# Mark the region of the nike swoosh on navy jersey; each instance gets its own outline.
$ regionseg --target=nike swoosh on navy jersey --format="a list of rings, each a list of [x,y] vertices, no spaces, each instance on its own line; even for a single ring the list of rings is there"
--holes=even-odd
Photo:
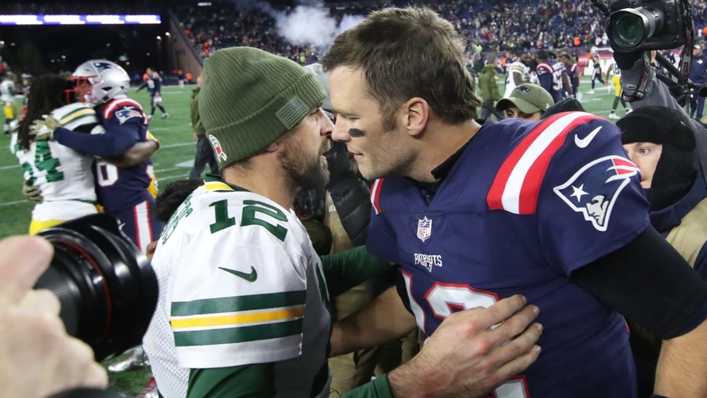
[[[575,144],[580,148],[585,148],[589,145],[596,135],[601,129],[602,127],[600,126],[587,135],[584,139],[580,139],[576,133],[575,136]]]

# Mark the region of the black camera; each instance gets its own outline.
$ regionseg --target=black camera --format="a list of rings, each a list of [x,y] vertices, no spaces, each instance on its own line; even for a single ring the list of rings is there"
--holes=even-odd
[[[667,49],[676,48],[685,44],[688,30],[686,23],[693,23],[685,20],[685,6],[682,0],[644,0],[628,1],[620,0],[612,4],[607,31],[608,36],[615,51],[624,53],[636,51]]]
[[[98,362],[141,344],[152,317],[158,300],[158,282],[150,262],[120,229],[118,219],[105,213],[83,217],[45,230],[38,234],[51,242],[55,251],[50,267],[39,279],[34,288],[51,290],[59,299],[61,304],[60,316],[64,323],[68,334],[82,340],[92,347]]]

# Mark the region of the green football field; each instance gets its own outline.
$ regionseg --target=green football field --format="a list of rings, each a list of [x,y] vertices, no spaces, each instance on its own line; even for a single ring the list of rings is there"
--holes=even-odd
[[[195,144],[191,127],[189,102],[193,86],[184,88],[172,87],[164,87],[163,92],[164,105],[171,117],[167,119],[160,119],[160,110],[156,111],[155,118],[150,123],[150,131],[162,141],[162,147],[153,157],[155,172],[160,186],[163,187],[172,181],[186,177],[191,169],[195,152]],[[9,146],[10,138],[6,135],[0,135],[0,145],[5,149],[0,151],[0,170],[3,176],[0,180],[0,238],[11,235],[27,233],[30,221],[32,205],[23,200],[21,193],[22,174],[16,158],[10,153]],[[150,378],[148,370],[133,370],[111,376],[111,385],[114,389],[133,394],[139,393]],[[582,101],[583,105],[587,111],[604,117],[608,116],[613,102],[614,90],[609,91],[605,86],[597,86],[593,95],[584,95]],[[148,93],[144,92],[136,94],[132,91],[129,96],[139,101],[148,113],[150,109]],[[579,91],[585,93],[589,88],[589,81],[583,80]],[[625,113],[620,109],[617,113],[622,117]]]

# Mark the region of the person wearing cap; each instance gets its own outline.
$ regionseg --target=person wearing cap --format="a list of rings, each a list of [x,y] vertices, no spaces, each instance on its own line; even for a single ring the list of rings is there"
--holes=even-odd
[[[650,207],[650,223],[685,259],[703,280],[707,280],[707,185],[695,166],[696,139],[689,120],[679,111],[657,106],[641,107],[616,123],[622,131],[622,142],[630,158],[640,169],[642,186],[645,191]],[[631,319],[627,319],[631,334],[630,340],[638,377],[639,396],[648,396],[652,392],[661,344],[661,340]]]
[[[506,118],[519,118],[530,121],[540,121],[545,111],[555,104],[551,95],[543,88],[537,85],[528,83],[524,83],[516,87],[511,93],[510,97],[503,99],[497,103],[496,110],[500,112],[505,112]]]
[[[694,83],[700,85],[707,84],[707,56],[703,53],[701,44],[694,44],[693,57],[690,72],[690,80]],[[705,99],[697,94],[692,94],[690,101],[690,116],[698,120],[702,119]]]
[[[368,255],[364,247],[319,259],[292,207],[298,190],[326,185],[328,175],[324,156],[333,125],[320,107],[327,94],[315,77],[293,61],[254,48],[236,47],[217,51],[204,62],[204,80],[198,110],[221,171],[221,178],[207,176],[204,186],[197,188],[178,208],[161,235],[152,263],[160,282],[157,308],[143,342],[162,397],[328,397],[330,374],[326,360],[329,352],[342,352],[338,340],[329,345],[331,323],[328,308],[332,298],[367,279],[390,269],[390,264]],[[348,397],[402,397],[400,389],[421,382],[419,392],[429,397],[438,392],[450,396],[471,386],[469,382],[456,385],[450,382],[472,372],[470,379],[485,387],[502,382],[530,364],[537,355],[526,355],[540,335],[536,328],[523,332],[536,316],[517,295],[487,309],[466,311],[449,317],[414,360],[349,393]],[[490,327],[503,321],[494,331]]]

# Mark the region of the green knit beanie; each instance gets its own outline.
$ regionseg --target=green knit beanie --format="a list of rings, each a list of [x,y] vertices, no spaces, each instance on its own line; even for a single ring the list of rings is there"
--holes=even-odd
[[[236,161],[247,159],[259,153],[299,124],[309,112],[324,100],[326,93],[316,77],[291,60],[250,47],[235,47],[217,51],[204,62],[203,83],[198,102],[199,114],[221,169]]]

